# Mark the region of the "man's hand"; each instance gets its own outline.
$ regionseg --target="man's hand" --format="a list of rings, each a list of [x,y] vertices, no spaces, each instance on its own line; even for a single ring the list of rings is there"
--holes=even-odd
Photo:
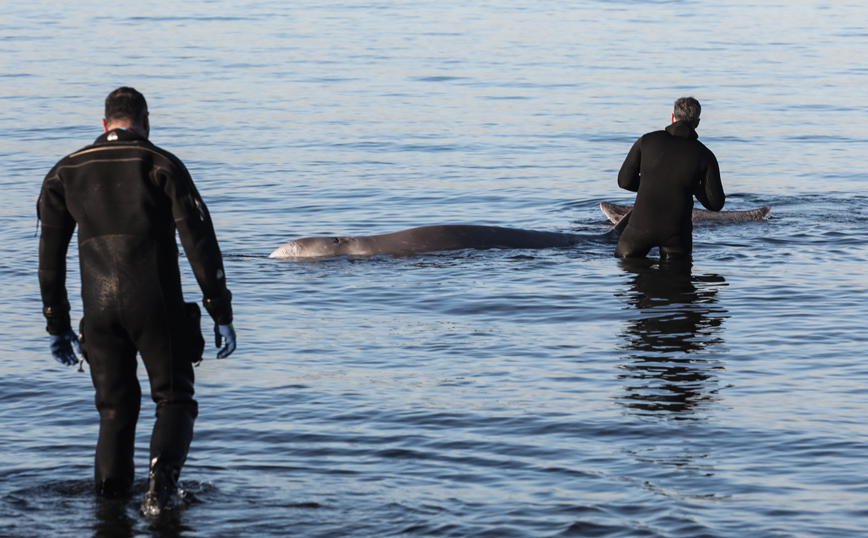
[[[225,339],[225,345],[218,351],[217,358],[220,359],[226,358],[234,352],[236,348],[236,335],[233,324],[223,325],[216,325],[214,330],[216,347],[220,348]]]
[[[78,337],[74,331],[70,330],[60,335],[50,335],[50,348],[52,355],[56,361],[65,366],[72,366],[79,362],[77,354],[81,354],[81,347]],[[234,347],[234,339],[233,341],[233,349]],[[73,349],[74,345],[75,351]]]

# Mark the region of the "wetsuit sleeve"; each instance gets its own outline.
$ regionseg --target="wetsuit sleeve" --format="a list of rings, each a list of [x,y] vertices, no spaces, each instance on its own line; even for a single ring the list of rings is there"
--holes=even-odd
[[[725,194],[723,190],[718,163],[715,156],[708,150],[708,157],[704,177],[695,190],[695,196],[704,207],[712,211],[719,211],[723,209],[725,202]]]
[[[641,148],[641,138],[634,143],[621,167],[618,176],[618,184],[620,188],[633,192],[637,192],[639,188],[640,180]]]
[[[70,241],[76,224],[66,206],[62,182],[51,172],[46,178],[37,205],[37,214],[42,223],[42,233],[40,238],[38,275],[43,306],[43,313],[47,321],[47,331],[53,335],[63,334],[71,329],[70,310],[65,282],[66,278],[66,257]]]
[[[203,295],[203,305],[217,324],[228,324],[232,322],[231,294],[226,285],[222,256],[209,212],[185,168],[179,163],[170,176],[165,178],[165,191],[172,201],[172,211],[181,242]]]

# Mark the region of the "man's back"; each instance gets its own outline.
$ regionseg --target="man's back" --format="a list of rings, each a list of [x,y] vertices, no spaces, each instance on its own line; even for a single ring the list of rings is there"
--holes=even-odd
[[[56,230],[66,236],[77,223],[82,267],[82,290],[85,308],[99,308],[99,304],[123,298],[125,302],[135,301],[145,289],[181,296],[177,244],[175,238],[176,223],[181,230],[181,238],[206,297],[222,297],[226,284],[216,275],[222,272],[222,259],[208,214],[183,163],[172,155],[131,131],[117,129],[104,134],[93,144],[61,160],[47,176],[38,206],[45,230],[50,234]],[[56,249],[45,253],[44,268],[63,265],[62,252]]]
[[[95,237],[109,235],[130,235],[160,239],[175,236],[170,201],[158,183],[171,176],[188,177],[182,164],[131,131],[116,130],[102,135],[95,143],[65,158],[49,173],[47,181],[61,185],[49,185],[62,191],[68,210],[79,226],[79,244],[83,243]]]
[[[621,188],[637,192],[637,196],[630,222],[643,229],[656,229],[662,235],[678,233],[685,226],[690,226],[694,192],[701,185],[708,192],[706,209],[718,211],[723,207],[724,200],[716,157],[697,138],[696,131],[685,122],[675,122],[663,130],[647,134],[637,141],[641,155],[635,158],[628,157],[620,171],[618,181]]]
[[[615,255],[625,257],[643,256],[654,246],[661,247],[661,256],[676,255],[689,255],[692,248],[691,236],[692,232],[691,214],[694,194],[707,209],[717,211],[723,208],[725,197],[721,184],[718,163],[713,153],[700,142],[693,126],[689,121],[675,121],[664,130],[647,133],[633,145],[619,172],[618,181],[620,187],[637,193],[636,202]]]

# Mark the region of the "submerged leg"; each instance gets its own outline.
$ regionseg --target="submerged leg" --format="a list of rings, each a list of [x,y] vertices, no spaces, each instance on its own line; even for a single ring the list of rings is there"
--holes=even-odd
[[[614,253],[615,256],[621,258],[641,258],[646,256],[654,246],[653,242],[641,232],[635,228],[628,226],[624,221],[629,219],[629,214],[622,219],[615,228],[621,228],[621,234]]]
[[[96,392],[95,401],[100,417],[100,427],[95,459],[95,482],[98,493],[110,496],[126,494],[132,484],[134,476],[134,453],[135,431],[140,409],[141,391],[136,374],[136,351],[123,329],[109,324],[104,325],[86,318],[84,328],[91,375]]]
[[[186,459],[193,436],[194,421],[198,413],[198,405],[194,398],[194,375],[189,338],[183,318],[176,319],[168,324],[158,324],[154,327],[144,327],[137,340],[149,376],[152,398],[156,405],[156,419],[151,436],[150,451],[149,487],[143,507],[158,511],[169,504],[177,490],[179,476]]]
[[[678,260],[689,259],[692,255],[692,232],[687,233],[675,236],[659,247],[661,259],[668,260]]]

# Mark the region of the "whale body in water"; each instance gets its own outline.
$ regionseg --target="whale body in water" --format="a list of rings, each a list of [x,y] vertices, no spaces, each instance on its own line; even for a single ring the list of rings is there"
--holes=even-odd
[[[573,246],[588,237],[577,234],[563,233],[477,225],[435,225],[413,228],[383,235],[344,237],[307,237],[288,242],[274,251],[269,258],[308,258],[312,257],[392,255],[422,252],[475,249],[503,248],[532,249]]]
[[[507,248],[512,249],[532,249],[568,247],[590,240],[602,238],[599,234],[589,235],[478,225],[434,225],[408,229],[393,233],[369,236],[331,237],[307,237],[291,241],[283,245],[270,254],[269,258],[312,258],[346,256],[397,255],[425,252],[473,249]],[[717,212],[693,209],[693,221],[715,221],[738,222],[760,220],[768,215],[770,207],[745,211],[725,211]],[[602,202],[599,206],[607,218],[616,225],[604,235],[618,235],[625,224],[631,207]]]

